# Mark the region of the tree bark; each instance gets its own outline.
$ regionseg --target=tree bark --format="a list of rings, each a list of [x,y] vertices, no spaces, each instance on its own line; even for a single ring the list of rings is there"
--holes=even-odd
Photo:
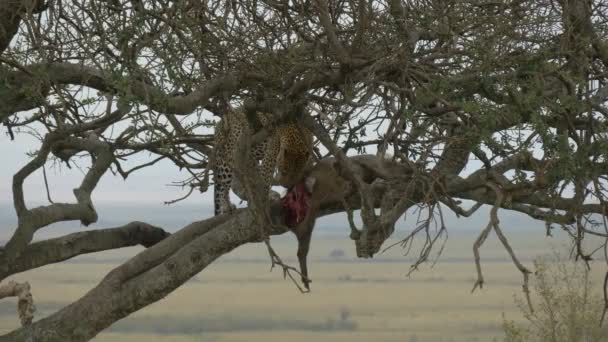
[[[139,245],[150,247],[170,235],[162,229],[142,222],[132,222],[121,227],[79,232],[56,238],[33,243],[27,246],[19,257],[9,262],[4,251],[0,251],[0,281],[14,274],[46,265],[63,261],[79,255],[124,247]]]

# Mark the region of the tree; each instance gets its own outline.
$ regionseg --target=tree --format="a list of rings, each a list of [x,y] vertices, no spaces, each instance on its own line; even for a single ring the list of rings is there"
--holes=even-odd
[[[409,209],[417,206],[426,216],[403,242],[407,247],[415,235],[427,236],[414,267],[426,261],[448,234],[441,215],[445,209],[467,217],[484,204],[492,206],[489,222],[473,245],[478,278],[474,288],[484,285],[479,250],[488,234],[494,230],[523,276],[526,290],[529,270],[520,263],[499,224],[498,209],[515,210],[547,223],[547,235],[557,226],[571,234],[576,256],[586,261],[595,254],[582,243],[587,237],[607,239],[605,216],[608,95],[608,4],[599,0],[563,0],[447,1],[439,0],[329,1],[325,0],[263,1],[101,1],[8,0],[0,4],[0,121],[17,143],[22,132],[34,132],[40,139],[40,147],[12,179],[12,197],[19,224],[0,254],[0,280],[26,270],[58,262],[80,254],[139,244],[150,247],[110,272],[96,287],[71,305],[6,335],[5,340],[85,341],[124,316],[164,297],[223,254],[247,242],[265,240],[265,233],[281,234],[284,211],[273,201],[269,216],[258,203],[235,213],[194,222],[171,235],[149,223],[134,222],[115,228],[94,230],[32,243],[36,230],[59,221],[79,221],[86,226],[98,220],[91,196],[101,176],[111,171],[126,177],[165,158],[192,174],[182,185],[207,191],[209,158],[213,150],[213,115],[221,117],[228,105],[272,113],[277,121],[294,118],[316,135],[318,158],[334,156],[340,177],[353,187],[344,201],[323,202],[319,215],[359,209],[363,224],[359,229],[350,221],[359,257],[373,256],[393,231],[395,222]],[[54,203],[29,209],[22,185],[31,174],[54,160],[88,167],[72,203]],[[157,156],[137,167],[125,170],[124,159],[143,152]],[[251,141],[271,132],[271,128],[258,131]],[[90,164],[82,164],[82,156],[90,156]]]

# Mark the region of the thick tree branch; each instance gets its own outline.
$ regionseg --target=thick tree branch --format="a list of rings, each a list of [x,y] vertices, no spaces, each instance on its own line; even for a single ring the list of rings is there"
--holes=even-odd
[[[33,238],[35,232],[39,229],[55,222],[70,220],[80,220],[82,224],[88,225],[97,221],[97,215],[91,199],[91,194],[100,179],[110,166],[113,160],[113,154],[108,144],[99,140],[94,136],[85,139],[70,137],[64,138],[58,142],[64,148],[71,148],[77,150],[86,150],[92,156],[93,164],[83,179],[79,187],[73,190],[77,204],[56,203],[31,209],[26,208],[22,188],[25,178],[43,165],[50,151],[50,145],[60,138],[57,134],[49,133],[44,140],[43,145],[37,156],[16,174],[13,181],[13,194],[18,217],[18,225],[16,231],[6,245],[5,250],[9,258],[19,257],[17,256]]]
[[[93,67],[71,63],[52,63],[48,64],[35,64],[24,66],[29,72],[15,71],[11,77],[20,83],[13,85],[17,89],[28,89],[43,82],[59,85],[75,85],[86,86],[104,92],[117,92],[121,94],[128,94],[152,109],[162,113],[180,115],[190,114],[198,108],[206,105],[210,98],[221,93],[234,91],[245,82],[259,80],[259,75],[252,73],[241,73],[223,76],[204,82],[194,91],[186,95],[178,96],[173,96],[154,86],[136,79],[129,79],[126,83],[118,81],[112,81],[110,75],[106,72]],[[15,112],[36,108],[40,103],[35,98],[15,96],[12,105],[0,112],[0,122],[6,118],[1,115],[9,115]],[[43,87],[39,96],[44,97],[49,90]]]
[[[0,251],[0,281],[12,275],[46,265],[63,261],[79,255],[138,245],[149,248],[170,235],[162,229],[142,222],[133,222],[120,227],[79,232],[56,238],[40,241],[28,245],[18,257],[10,261],[4,251]]]

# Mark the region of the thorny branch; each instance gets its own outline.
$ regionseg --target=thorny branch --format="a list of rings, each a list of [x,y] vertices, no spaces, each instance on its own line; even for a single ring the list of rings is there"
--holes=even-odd
[[[271,271],[276,266],[280,266],[282,269],[284,279],[288,277],[298,289],[302,293],[307,293],[311,291],[301,286],[298,280],[293,276],[292,272],[296,273],[301,279],[303,276],[299,270],[291,266],[284,263],[280,257],[276,252],[271,245],[269,238],[265,238],[264,242],[267,248],[271,261]],[[307,278],[307,282],[311,283],[311,280]]]

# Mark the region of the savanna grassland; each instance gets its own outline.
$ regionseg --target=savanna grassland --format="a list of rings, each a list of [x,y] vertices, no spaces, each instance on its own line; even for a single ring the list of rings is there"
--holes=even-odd
[[[266,250],[260,245],[249,245],[237,250],[215,263],[166,298],[119,322],[93,340],[97,342],[173,341],[177,342],[198,341],[350,341],[445,341],[490,341],[501,336],[502,314],[513,320],[520,318],[512,297],[520,294],[521,278],[494,237],[487,241],[481,252],[487,285],[479,292],[470,293],[476,275],[471,250],[474,233],[451,236],[438,264],[431,268],[427,264],[407,278],[410,261],[397,246],[377,258],[367,261],[355,260],[352,244],[346,238],[318,235],[314,237],[310,264],[313,282],[312,293],[302,294],[276,270],[270,272]],[[45,316],[80,297],[123,259],[137,252],[137,248],[116,252],[79,257],[71,261],[18,275],[14,279],[30,281],[38,308],[37,318]],[[543,238],[541,232],[535,232],[531,237],[524,233],[511,234],[512,244],[527,266],[532,266],[531,259],[540,255],[551,255],[555,249],[565,250],[559,238]],[[0,330],[5,333],[18,325],[13,300],[0,301]],[[275,248],[288,261],[294,264],[295,242],[291,237],[280,237],[274,242]],[[602,270],[600,265],[594,265],[593,276],[598,279]]]

